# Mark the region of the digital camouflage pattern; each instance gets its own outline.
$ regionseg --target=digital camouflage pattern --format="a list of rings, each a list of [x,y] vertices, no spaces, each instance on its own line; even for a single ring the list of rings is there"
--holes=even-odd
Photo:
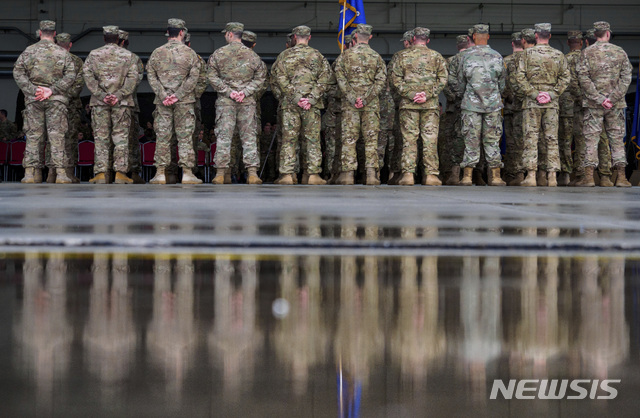
[[[573,110],[576,104],[580,102],[582,94],[579,84],[577,69],[577,64],[581,54],[581,50],[577,50],[567,53],[565,56],[571,75],[571,80],[568,88],[564,91],[560,97],[560,117],[573,116]]]
[[[559,114],[557,108],[534,108],[527,108],[523,110],[523,126],[524,140],[523,155],[522,159],[524,168],[529,171],[535,171],[540,167],[545,169],[545,171],[556,172],[560,170],[560,161],[557,135],[558,135]],[[546,158],[543,162],[538,160],[538,143],[546,152]]]
[[[464,137],[462,136],[461,101],[462,97],[458,95],[457,89],[458,83],[458,74],[462,55],[468,49],[464,49],[448,59],[448,80],[447,85],[443,91],[447,100],[445,124],[441,129],[444,129],[444,137],[445,145],[442,152],[443,159],[440,163],[447,169],[454,165],[461,165],[464,154]]]
[[[320,132],[321,125],[320,112],[324,105],[323,100],[324,94],[335,82],[335,77],[328,62],[320,52],[308,45],[300,43],[282,52],[278,57],[272,69],[272,77],[282,95],[282,143],[280,151],[279,170],[281,174],[290,174],[294,173],[297,156],[296,150],[299,136],[303,142],[300,147],[303,151],[305,162],[305,171],[310,174],[316,174],[321,172],[322,157],[321,153]],[[312,106],[310,110],[304,110],[296,104],[303,98],[307,98]]]
[[[328,89],[326,94],[327,98],[327,107],[326,111],[322,117],[322,126],[324,134],[325,149],[324,168],[324,173],[339,174],[340,170],[340,166],[339,162],[341,153],[341,115],[342,111],[341,96],[340,90],[336,83]],[[333,65],[335,66],[335,60]]]
[[[515,74],[519,57],[523,51],[517,51],[503,59],[506,71],[506,81],[505,88],[502,95],[504,107],[504,127],[506,151],[504,161],[505,172],[507,176],[513,177],[524,170],[522,162],[523,142],[523,130],[522,97],[516,94],[516,89],[513,85],[516,83]]]
[[[506,72],[504,66],[502,56],[488,45],[477,45],[466,50],[460,61],[457,90],[462,93],[461,109],[481,113],[493,113],[503,108],[501,95],[505,87]]]
[[[380,106],[380,130],[378,138],[378,153],[379,167],[380,171],[384,167],[385,155],[390,156],[394,153],[395,140],[393,132],[394,128],[395,113],[396,113],[395,105],[389,85],[381,91],[379,100]]]
[[[335,69],[336,80],[342,95],[342,147],[341,162],[343,171],[354,171],[358,167],[356,147],[356,143],[361,133],[364,142],[365,168],[377,168],[379,163],[377,153],[380,119],[379,95],[386,84],[386,66],[381,56],[366,43],[359,43],[342,53],[336,60]],[[354,105],[359,97],[365,106],[358,110]]]
[[[111,145],[113,144],[113,170],[125,173],[129,170],[129,150],[128,141],[131,122],[131,108],[124,106],[93,106],[91,112],[91,120],[95,143],[95,156],[94,173],[104,173],[109,169]]]
[[[462,133],[465,139],[465,146],[464,157],[460,167],[476,167],[480,163],[482,151],[489,168],[493,168],[502,167],[500,149],[500,141],[502,133],[502,116],[500,111],[489,113],[482,113],[465,110],[463,109],[461,113],[462,125]]]
[[[44,145],[47,138],[51,149],[52,165],[56,168],[64,168],[68,163],[65,147],[65,140],[68,124],[66,107],[68,103],[67,91],[72,88],[77,76],[77,69],[70,54],[65,50],[59,47],[50,40],[44,39],[26,48],[16,61],[13,71],[14,80],[25,95],[24,130],[26,137],[26,145],[23,166],[27,168],[42,168],[44,164]],[[36,91],[39,86],[51,88],[53,94],[43,102],[37,102],[35,98]]]
[[[67,167],[74,167],[78,159],[78,133],[81,127],[81,117],[83,110],[82,102],[80,98],[80,95],[84,86],[83,67],[83,63],[82,59],[73,54],[70,54],[73,60],[77,72],[76,79],[72,87],[69,91],[68,118],[68,130],[65,137],[66,154],[68,158]]]

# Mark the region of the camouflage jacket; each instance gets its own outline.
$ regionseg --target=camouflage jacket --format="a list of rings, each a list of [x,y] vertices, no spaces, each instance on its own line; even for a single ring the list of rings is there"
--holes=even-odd
[[[446,99],[446,103],[445,112],[457,112],[460,108],[460,99],[453,88],[455,86],[457,86],[457,69],[460,61],[461,51],[455,55],[452,56],[447,59],[448,79],[447,84],[443,90]],[[455,80],[451,79],[455,73]]]
[[[17,138],[17,128],[14,123],[7,119],[7,120],[0,122],[0,141],[9,141]]]
[[[134,104],[134,112],[140,112],[140,109],[137,96],[137,88],[142,80],[143,80],[144,74],[144,66],[142,61],[138,55],[134,53],[132,53],[136,62],[136,66],[138,73],[138,80],[133,94]]]
[[[83,67],[83,60],[74,54],[70,54],[74,62],[76,69],[77,73],[76,78],[73,85],[69,91],[69,106],[75,109],[82,109],[82,103],[80,97],[80,95],[84,86]]]
[[[265,85],[267,76],[266,67],[258,55],[251,49],[246,47],[240,42],[232,42],[215,51],[209,58],[207,76],[210,84],[218,94],[217,105],[234,105],[236,101],[229,97],[232,91],[241,91],[246,95],[242,105],[255,105],[257,92]]]
[[[166,44],[155,49],[151,55],[147,64],[147,77],[150,85],[156,96],[154,100],[154,104],[161,104],[164,99],[172,94],[176,96],[179,100],[178,104],[195,103],[195,91],[200,72],[200,64],[197,55],[192,49],[176,39],[169,39]]]
[[[341,98],[340,92],[338,86],[334,84],[329,89],[327,92],[327,109],[323,117],[323,123],[324,127],[336,127],[337,125],[342,111]]]
[[[461,109],[482,113],[488,113],[495,112],[503,108],[501,94],[505,87],[506,72],[504,66],[502,56],[488,45],[477,45],[468,49],[461,58],[458,76],[458,88],[464,92],[461,104]]]
[[[509,114],[523,110],[522,109],[522,97],[516,95],[516,89],[514,86],[516,82],[515,78],[515,74],[517,67],[517,63],[520,55],[522,55],[523,51],[517,51],[512,54],[504,58],[503,60],[506,71],[506,84],[502,95],[504,107],[504,113]]]
[[[39,86],[51,88],[52,94],[48,100],[58,101],[68,105],[68,92],[76,81],[77,70],[70,54],[51,41],[44,39],[26,48],[24,52],[19,56],[14,66],[13,75],[16,82],[25,95],[25,105],[36,101],[35,97],[36,91]]]
[[[577,63],[581,54],[580,50],[568,52],[565,56],[565,58],[569,67],[571,75],[571,81],[568,87],[560,97],[560,116],[568,117],[573,116],[574,108],[575,105],[581,106],[580,102],[582,97],[577,74]]]
[[[207,69],[207,65],[203,58],[199,55],[197,55],[200,66],[200,70],[198,80],[196,86],[195,93],[196,99],[200,98],[206,89],[208,85]]]
[[[335,73],[337,82],[343,97],[342,106],[352,109],[358,98],[361,98],[364,106],[361,110],[379,110],[379,97],[380,93],[385,86],[387,76],[385,63],[379,54],[372,49],[368,44],[360,43],[355,46],[345,51],[336,59],[335,66]]]
[[[393,130],[395,117],[395,104],[391,92],[390,87],[386,86],[382,91],[380,95],[380,130]]]
[[[395,62],[389,79],[391,87],[401,98],[399,108],[404,109],[439,109],[438,95],[442,92],[447,82],[448,73],[446,61],[441,54],[423,45],[414,45],[399,52]],[[413,99],[418,92],[425,92],[427,97],[426,102],[421,104],[414,103]]]
[[[133,94],[140,78],[135,58],[132,53],[116,44],[111,43],[91,51],[85,61],[83,72],[86,85],[92,94],[89,106],[110,106],[102,100],[109,94],[115,95],[118,99],[117,106],[134,107]]]
[[[570,71],[563,53],[547,44],[539,44],[525,50],[519,57],[515,78],[515,82],[513,86],[517,89],[516,94],[520,94],[523,98],[523,108],[559,108],[559,97],[569,85],[571,78]],[[541,104],[537,102],[536,98],[540,92],[548,92],[551,98],[549,103]]]
[[[601,108],[602,102],[607,98],[613,102],[615,108],[626,108],[625,95],[631,82],[632,74],[632,67],[625,51],[620,47],[607,42],[598,42],[584,50],[583,49],[577,68],[580,85],[584,95],[583,106],[590,108]]]
[[[282,93],[282,106],[295,106],[303,98],[307,98],[314,108],[320,109],[324,107],[323,98],[324,94],[335,82],[335,77],[328,62],[320,52],[306,44],[299,44],[284,51],[280,54],[271,72],[275,82]]]

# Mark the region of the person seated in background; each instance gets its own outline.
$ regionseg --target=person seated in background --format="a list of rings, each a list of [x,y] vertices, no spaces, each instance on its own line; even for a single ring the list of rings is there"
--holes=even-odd
[[[155,132],[153,126],[153,122],[149,121],[148,121],[144,130],[144,138],[141,138],[140,142],[155,142],[156,138]]]
[[[9,115],[5,109],[0,109],[0,141],[7,142],[18,138],[18,133],[16,125],[6,117]]]

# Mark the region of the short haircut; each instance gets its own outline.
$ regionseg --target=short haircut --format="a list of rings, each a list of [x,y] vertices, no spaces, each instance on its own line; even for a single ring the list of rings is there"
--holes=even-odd
[[[236,38],[241,39],[243,32],[241,31],[234,31],[232,32],[231,32],[234,38]]]
[[[310,36],[311,35],[295,35],[296,40],[308,40]]]
[[[520,48],[524,47],[523,46],[523,40],[521,39],[517,39],[519,40],[513,40],[512,43],[515,47]]]
[[[588,40],[589,45],[593,45],[598,40],[594,37],[590,37],[586,36],[585,39],[587,42]]]
[[[538,36],[539,39],[544,39],[542,40],[550,39],[551,37],[551,33],[548,31],[538,31],[540,32],[536,32]]]
[[[568,45],[571,46],[576,46],[580,45],[581,41],[581,39],[568,39]]]
[[[63,48],[67,48],[70,44],[70,42],[60,42],[56,41],[56,42],[59,46]]]
[[[104,42],[107,43],[112,44],[110,43],[117,44],[119,40],[119,38],[118,34],[104,34],[103,39],[104,37]]]
[[[0,109],[0,113],[4,115],[6,118],[8,115],[8,113],[6,109]]]
[[[425,35],[414,35],[414,37],[416,40],[426,42],[429,37]]]
[[[598,38],[603,38],[606,34],[607,30],[596,30],[594,33],[597,39]]]
[[[167,33],[168,31],[169,38],[177,38],[179,35],[180,31],[182,31],[183,30],[179,28],[175,28],[169,27],[171,28],[167,28]]]
[[[241,41],[246,47],[251,48],[257,43],[245,40],[241,40]]]
[[[47,37],[53,37],[56,32],[54,31],[56,30],[40,30],[41,34]]]

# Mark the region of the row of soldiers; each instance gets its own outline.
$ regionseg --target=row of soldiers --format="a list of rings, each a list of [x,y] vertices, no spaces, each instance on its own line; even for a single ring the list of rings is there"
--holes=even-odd
[[[202,183],[192,172],[195,165],[194,139],[200,113],[199,99],[209,83],[216,92],[216,175],[213,184],[228,183],[234,132],[240,140],[249,184],[261,184],[257,171],[261,160],[256,132],[259,125],[259,99],[269,84],[279,103],[280,140],[277,149],[279,177],[276,184],[295,184],[301,167],[303,184],[327,184],[322,177],[321,111],[328,100],[325,116],[325,169],[331,173],[330,184],[353,184],[358,162],[356,143],[362,143],[367,185],[380,184],[380,155],[389,148],[390,184],[412,185],[419,160],[423,168],[423,185],[459,184],[471,185],[473,168],[485,161],[490,185],[502,185],[499,143],[502,132],[502,110],[504,106],[507,130],[507,175],[514,186],[557,185],[556,174],[562,167],[561,184],[570,170],[569,163],[559,164],[558,134],[560,98],[570,84],[573,101],[584,114],[584,125],[577,122],[584,134],[583,146],[576,135],[578,185],[593,185],[593,169],[600,163],[594,153],[604,126],[612,149],[613,165],[618,173],[617,186],[629,185],[624,175],[624,95],[630,83],[631,67],[624,50],[609,43],[610,29],[606,21],[593,24],[597,41],[569,64],[563,54],[549,46],[551,24],[540,24],[513,37],[514,54],[504,59],[488,46],[489,26],[476,24],[468,33],[465,44],[458,38],[459,53],[448,61],[428,46],[430,29],[419,27],[404,35],[405,48],[394,55],[388,66],[369,45],[373,27],[359,24],[332,68],[319,51],[310,47],[311,29],[298,25],[289,36],[288,48],[279,55],[268,77],[266,66],[253,50],[256,37],[239,22],[228,23],[223,31],[227,45],[215,51],[206,64],[188,45],[188,31],[182,19],[168,19],[168,42],[153,52],[146,67],[149,82],[156,95],[154,116],[157,139],[155,162],[158,171],[150,183],[170,183],[177,156],[183,172],[182,183]],[[40,42],[26,49],[14,66],[14,78],[25,94],[26,145],[23,182],[40,182],[45,135],[50,141],[51,163],[58,183],[74,182],[70,168],[75,160],[67,129],[84,82],[91,92],[92,122],[96,144],[95,184],[107,182],[111,167],[117,184],[138,181],[139,161],[132,126],[137,126],[136,90],[144,71],[140,58],[126,49],[127,34],[114,26],[104,26],[105,46],[92,51],[84,62],[69,53],[70,38],[53,43],[56,22],[44,21],[40,25]],[[438,142],[440,119],[438,95],[444,91],[448,100],[443,135]],[[381,129],[381,110],[387,115],[394,108],[393,129]],[[177,141],[178,156],[171,154]],[[516,50],[519,40],[525,50]],[[544,175],[536,179],[538,168]]]

